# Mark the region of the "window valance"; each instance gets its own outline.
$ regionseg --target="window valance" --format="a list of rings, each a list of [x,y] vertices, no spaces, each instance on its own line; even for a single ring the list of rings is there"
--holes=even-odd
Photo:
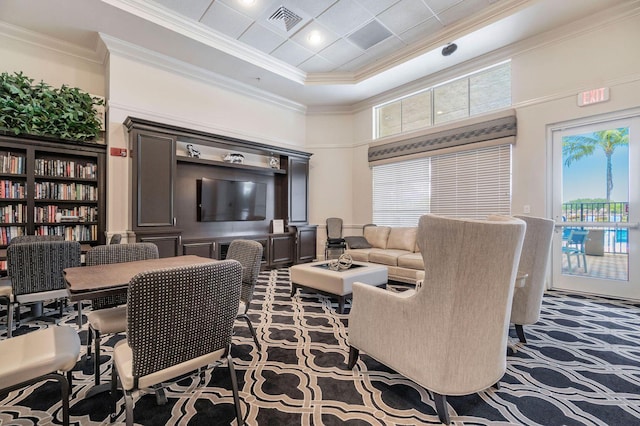
[[[394,139],[400,139],[369,147],[367,160],[372,163],[399,157],[415,156],[421,154],[435,155],[437,151],[458,147],[462,149],[473,149],[477,147],[464,145],[477,144],[494,140],[501,144],[514,144],[517,131],[516,115],[514,109],[487,117],[480,117],[457,123],[448,128],[431,129],[429,132],[414,136]]]

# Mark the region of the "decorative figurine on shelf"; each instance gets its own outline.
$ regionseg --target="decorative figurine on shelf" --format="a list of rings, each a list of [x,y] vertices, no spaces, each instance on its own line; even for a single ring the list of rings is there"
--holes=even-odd
[[[269,159],[269,166],[274,169],[279,169],[280,167],[280,159],[272,154],[271,155]]]
[[[187,144],[186,146],[188,154],[189,157],[200,158],[201,154],[200,150],[199,150],[192,145],[194,144]]]
[[[242,154],[236,153],[228,153],[223,159],[224,162],[235,164],[243,164],[244,160],[244,156]]]

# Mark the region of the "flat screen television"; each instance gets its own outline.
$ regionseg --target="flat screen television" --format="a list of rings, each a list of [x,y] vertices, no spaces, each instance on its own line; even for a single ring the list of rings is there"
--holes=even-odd
[[[266,214],[267,187],[265,183],[204,178],[197,179],[197,219],[202,222],[217,221],[256,221],[265,220]]]

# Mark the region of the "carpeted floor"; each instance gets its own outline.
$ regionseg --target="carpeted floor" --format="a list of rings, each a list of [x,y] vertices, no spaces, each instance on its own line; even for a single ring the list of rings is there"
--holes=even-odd
[[[348,314],[338,316],[326,297],[304,292],[290,299],[288,269],[262,272],[250,314],[264,346],[258,354],[246,327],[237,321],[233,352],[245,419],[248,425],[404,425],[439,424],[430,393],[363,354],[356,369],[347,370]],[[525,327],[529,341],[527,345],[516,344],[508,357],[508,369],[499,390],[492,388],[474,395],[448,398],[453,425],[640,425],[640,305],[550,291],[545,297],[541,321],[537,325]],[[157,407],[155,395],[147,394],[135,399],[135,423],[147,425],[183,424],[200,425],[235,424],[228,370],[222,366],[208,372],[205,385],[199,386],[197,377],[184,378],[167,388],[168,404]],[[51,381],[7,394],[0,394],[0,425],[60,424],[61,414],[58,386]],[[103,394],[85,400],[85,396],[93,384],[92,368],[81,359],[75,369],[71,403],[71,423],[78,425],[109,424],[109,394]],[[110,376],[110,348],[120,337],[104,337],[102,377],[106,383]],[[17,335],[47,324],[34,322],[21,327]],[[75,311],[70,311],[61,322],[75,326]],[[117,422],[124,422],[123,404],[120,400]],[[86,337],[86,327],[80,331],[81,339]]]

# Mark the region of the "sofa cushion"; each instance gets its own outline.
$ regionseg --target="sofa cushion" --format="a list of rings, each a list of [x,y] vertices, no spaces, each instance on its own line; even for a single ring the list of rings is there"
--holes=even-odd
[[[383,249],[387,249],[387,242],[391,227],[385,226],[367,226],[364,230],[364,236],[369,243],[373,247]]]
[[[423,270],[424,268],[423,258],[421,253],[412,253],[408,254],[404,254],[398,258],[398,266],[406,268],[419,270]]]
[[[351,249],[359,249],[370,248],[372,247],[366,239],[362,236],[347,236],[344,238],[347,243],[348,247]]]
[[[404,250],[392,249],[387,249],[383,250],[374,248],[369,254],[369,262],[392,266],[398,266],[398,258],[403,255],[410,253],[410,252]]]
[[[345,254],[349,254],[352,258],[355,261],[368,262],[369,254],[372,249],[349,249],[345,251]]]
[[[390,231],[387,242],[386,249],[395,249],[404,250],[408,251],[413,252],[416,244],[417,227],[393,227]]]

